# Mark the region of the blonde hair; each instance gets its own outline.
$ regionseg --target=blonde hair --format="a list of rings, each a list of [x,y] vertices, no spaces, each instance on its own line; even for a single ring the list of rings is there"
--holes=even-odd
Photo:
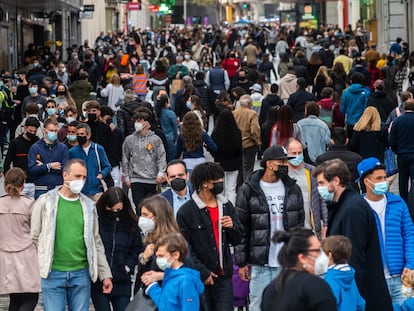
[[[110,79],[110,84],[111,82],[114,86],[119,87],[121,83],[121,82],[120,78],[118,74],[114,74]]]
[[[325,66],[320,66],[315,77],[314,82],[316,86],[317,77],[320,75],[323,75],[325,79],[325,83],[327,87],[328,86],[332,84],[332,80],[329,75],[328,72],[328,68]]]
[[[377,109],[375,107],[371,106],[366,108],[358,122],[353,127],[354,131],[380,131],[381,127],[381,121],[380,116]]]

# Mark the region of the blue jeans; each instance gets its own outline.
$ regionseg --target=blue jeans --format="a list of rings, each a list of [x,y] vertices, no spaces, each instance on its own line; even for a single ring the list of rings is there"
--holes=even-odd
[[[68,311],[88,311],[90,302],[91,291],[90,284],[91,283],[88,269],[83,269],[81,270],[67,272],[51,271],[46,279],[42,277],[41,284],[43,297],[44,309],[46,311],[65,311],[65,306],[68,305]]]
[[[386,280],[386,281],[390,296],[392,300],[392,303],[396,303],[400,305],[403,304],[406,299],[402,294],[401,290],[402,284],[400,275],[387,279]]]
[[[281,271],[280,267],[274,267],[255,265],[251,265],[251,271],[250,276],[251,274],[250,285],[250,290],[249,299],[250,297],[249,311],[259,311],[261,310],[260,306],[263,292],[267,285],[271,283],[271,281],[275,279]]]

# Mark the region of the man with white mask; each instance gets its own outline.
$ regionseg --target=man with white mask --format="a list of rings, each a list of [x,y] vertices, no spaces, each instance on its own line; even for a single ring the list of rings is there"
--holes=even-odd
[[[341,160],[335,159],[323,162],[315,169],[313,176],[318,180],[318,191],[323,199],[328,202],[328,228],[327,235],[343,235],[349,238],[352,243],[352,254],[349,263],[356,271],[355,278],[359,291],[366,302],[366,311],[383,310],[393,310],[391,300],[385,280],[383,270],[383,264],[376,222],[371,208],[367,202],[350,186],[351,176],[350,172],[346,164]]]
[[[372,209],[377,220],[377,229],[379,236],[383,259],[384,269],[384,274],[391,297],[393,303],[401,304],[407,299],[401,289],[402,285],[401,277],[403,273],[404,268],[414,269],[414,250],[412,246],[414,243],[414,226],[407,206],[404,200],[399,196],[388,192],[388,185],[385,167],[378,159],[371,157],[360,162],[358,166],[358,172],[360,176],[360,180],[364,183],[366,190],[364,197]]]
[[[106,259],[104,247],[99,234],[97,212],[93,201],[81,193],[86,179],[87,172],[85,164],[82,160],[72,159],[67,162],[63,170],[63,186],[54,189],[43,195],[35,202],[31,222],[31,236],[38,249],[42,291],[45,310],[64,310],[67,303],[72,310],[88,310],[90,302],[91,281],[95,282],[98,277],[102,280],[103,286],[102,290],[105,295],[112,292],[112,274]]]
[[[164,181],[164,177],[167,165],[165,149],[161,138],[154,133],[150,128],[151,126],[150,122],[151,118],[150,112],[143,111],[139,111],[133,117],[135,132],[125,138],[122,148],[122,164],[123,180],[125,185],[132,190],[133,201],[139,215],[138,207],[141,200],[148,195],[156,194],[156,186]]]
[[[194,77],[196,73],[200,70],[199,67],[199,65],[193,59],[192,61],[191,52],[187,51],[185,51],[183,65],[187,67],[190,72],[191,76],[193,76]]]

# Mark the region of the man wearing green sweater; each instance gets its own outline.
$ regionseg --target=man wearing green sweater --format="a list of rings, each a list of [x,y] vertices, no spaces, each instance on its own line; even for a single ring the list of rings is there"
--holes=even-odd
[[[112,289],[112,274],[106,259],[103,245],[99,235],[97,214],[94,202],[84,195],[80,193],[84,185],[87,173],[85,163],[78,159],[71,159],[66,163],[63,173],[64,183],[62,187],[56,188],[39,197],[35,203],[32,216],[31,233],[34,242],[38,248],[38,253],[44,306],[46,311],[64,311],[67,303],[69,310],[85,311],[89,310],[91,279],[94,283],[98,277],[103,281],[103,293],[109,294]]]

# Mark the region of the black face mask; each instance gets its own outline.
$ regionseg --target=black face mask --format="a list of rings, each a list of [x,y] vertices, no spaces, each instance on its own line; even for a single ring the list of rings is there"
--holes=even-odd
[[[76,136],[77,138],[77,142],[78,140],[79,145],[84,145],[87,141],[87,137],[85,136]]]
[[[116,211],[110,210],[109,212],[108,210],[108,215],[111,220],[119,220],[122,210],[118,211]]]
[[[64,96],[65,95],[65,91],[59,91],[55,94],[57,94],[57,96]]]
[[[186,182],[185,179],[181,178],[176,178],[171,181],[171,188],[175,191],[180,191],[184,190],[186,186]]]
[[[215,182],[213,183],[213,187],[214,188],[210,189],[210,191],[213,195],[217,195],[223,192],[224,187],[224,183],[222,182]]]
[[[288,175],[288,166],[284,165],[278,165],[278,170],[274,172],[277,178],[281,179],[282,178],[283,178]]]
[[[31,141],[33,141],[37,139],[37,135],[29,132],[27,132],[26,135],[29,139]]]
[[[97,119],[97,115],[92,113],[93,114],[88,114],[88,121],[91,122],[95,122]]]
[[[107,119],[106,122],[107,125],[110,125],[112,123],[112,119]]]
[[[248,79],[245,77],[239,77],[239,80],[241,81],[245,81]]]

